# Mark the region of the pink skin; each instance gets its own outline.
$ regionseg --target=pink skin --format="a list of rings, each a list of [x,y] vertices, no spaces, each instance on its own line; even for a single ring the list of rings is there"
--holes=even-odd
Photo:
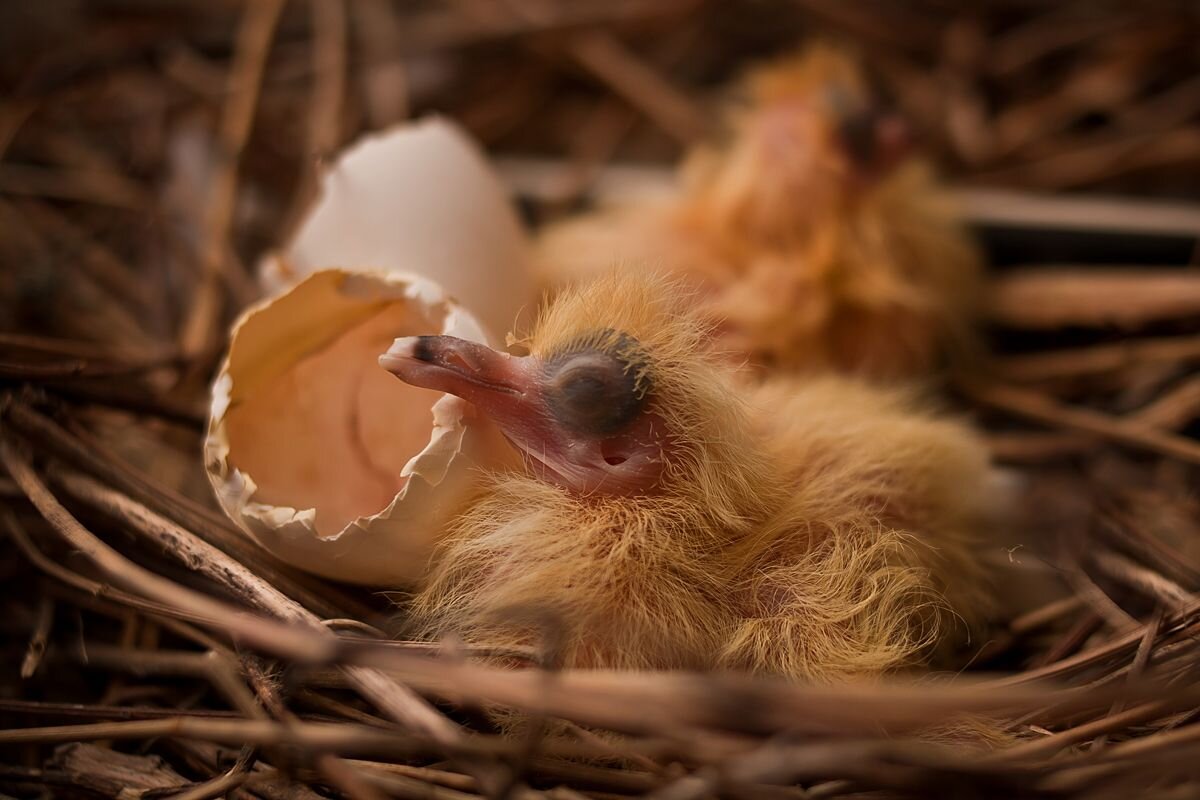
[[[455,395],[472,403],[481,413],[492,419],[523,456],[530,471],[539,478],[583,494],[630,495],[653,493],[662,477],[665,434],[660,417],[644,410],[623,429],[602,438],[573,432],[557,421],[547,405],[543,391],[544,373],[542,361],[532,356],[519,357],[501,353],[480,344],[448,336],[400,337],[378,361],[383,367],[406,383]]]

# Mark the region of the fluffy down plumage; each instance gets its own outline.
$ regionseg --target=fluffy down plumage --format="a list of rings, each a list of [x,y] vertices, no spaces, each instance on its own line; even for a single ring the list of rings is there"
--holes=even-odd
[[[527,470],[495,473],[440,547],[431,578],[412,604],[413,633],[431,638],[457,635],[474,644],[532,646],[540,635],[531,618],[553,618],[563,634],[561,655],[568,666],[589,668],[734,669],[821,681],[878,674],[920,663],[967,633],[990,607],[988,573],[976,553],[994,519],[996,498],[985,448],[964,424],[934,415],[916,396],[835,377],[770,379],[750,392],[735,385],[733,371],[704,346],[705,330],[677,285],[639,277],[630,272],[608,275],[556,298],[526,339],[532,365],[552,363],[557,354],[599,331],[619,331],[639,343],[650,390],[644,411],[661,427],[661,475],[642,492],[579,491],[545,478],[532,459]]]
[[[640,269],[649,264],[680,277],[695,288],[699,307],[714,329],[713,345],[732,359],[771,371],[831,368],[881,379],[925,374],[947,357],[964,358],[976,351],[973,328],[982,280],[980,259],[953,206],[924,161],[911,153],[902,121],[874,96],[855,61],[842,50],[822,45],[752,72],[742,85],[747,102],[727,112],[728,139],[698,148],[685,160],[672,198],[615,207],[549,226],[538,240],[537,261],[544,283],[553,289],[587,280],[617,265]]]

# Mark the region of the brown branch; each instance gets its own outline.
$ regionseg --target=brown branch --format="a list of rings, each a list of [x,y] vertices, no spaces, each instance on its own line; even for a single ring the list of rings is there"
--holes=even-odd
[[[1099,374],[1155,363],[1186,363],[1200,359],[1200,336],[1183,336],[1179,337],[1138,339],[1090,347],[1040,352],[1028,355],[1010,356],[995,360],[994,367],[1007,379],[1018,381],[1036,381]]]
[[[280,620],[300,624],[317,624],[319,620],[293,600],[260,579],[244,566],[213,546],[129,498],[79,473],[60,468],[52,471],[49,476],[75,498],[123,521],[134,531],[174,557],[190,570],[206,576],[254,609],[263,611]]]
[[[220,164],[211,186],[205,213],[205,238],[201,256],[201,277],[179,337],[181,351],[193,357],[206,352],[216,344],[221,313],[221,277],[232,267],[226,256],[237,194],[239,163],[249,137],[271,40],[284,5],[284,0],[261,0],[246,4],[238,32],[235,56],[229,79],[231,88],[224,107],[219,134]]]
[[[71,432],[24,403],[14,401],[8,406],[6,419],[25,436],[61,458],[114,486],[158,513],[178,522],[204,540],[252,568],[255,574],[306,607],[324,617],[341,617],[351,612],[359,616],[369,616],[370,610],[344,597],[338,597],[335,605],[309,587],[314,582],[295,573],[253,542],[225,518],[129,466],[117,457],[101,442],[80,431]],[[323,593],[329,593],[329,588],[321,586]]]
[[[30,639],[20,671],[20,677],[24,680],[31,678],[37,670],[45,653],[54,618],[54,604],[51,598],[43,596],[38,602],[38,611],[33,632]]]
[[[289,625],[269,621],[171,582],[127,560],[84,528],[58,501],[35,474],[26,458],[18,452],[10,438],[4,436],[0,441],[0,461],[36,508],[63,538],[112,580],[130,591],[171,606],[189,610],[210,625],[229,631],[234,636],[283,656],[305,663],[329,661],[335,650],[333,640],[310,635]]]
[[[990,315],[995,322],[1015,328],[1042,330],[1076,326],[1132,328],[1155,321],[1192,317],[1200,313],[1200,272],[1178,269],[1129,268],[1047,268],[1017,270],[1003,275],[992,283]]]
[[[1147,450],[1195,464],[1200,464],[1200,443],[1188,438],[1154,429],[1134,420],[1118,418],[1095,410],[1068,406],[1038,392],[997,383],[986,383],[974,381],[960,381],[957,386],[977,402],[1014,414],[1058,427],[1085,432],[1140,449]]]
[[[1176,610],[1186,607],[1194,602],[1194,596],[1182,587],[1159,573],[1146,568],[1119,554],[1108,551],[1094,554],[1092,558],[1098,568],[1102,570],[1110,576]]]

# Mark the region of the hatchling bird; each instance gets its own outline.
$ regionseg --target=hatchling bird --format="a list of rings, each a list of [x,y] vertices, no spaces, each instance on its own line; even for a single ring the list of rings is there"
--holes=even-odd
[[[523,459],[523,468],[495,471],[451,527],[410,610],[416,634],[496,647],[532,647],[540,634],[527,612],[540,611],[561,625],[563,663],[578,668],[736,670],[818,681],[877,675],[923,663],[968,632],[991,606],[988,571],[976,554],[996,516],[997,498],[985,446],[966,425],[933,412],[908,393],[837,376],[781,377],[747,387],[707,344],[703,316],[672,281],[624,269],[562,292],[544,308],[524,343],[529,354],[517,356],[448,336],[401,337],[380,359],[381,365],[408,384],[461,396],[497,425]]]
[[[685,279],[712,327],[714,348],[757,372],[837,370],[884,381],[923,376],[950,360],[967,363],[978,349],[974,326],[983,278],[981,260],[950,199],[912,143],[906,123],[872,89],[855,59],[845,51],[824,43],[750,72],[742,84],[743,103],[727,110],[724,140],[696,147],[683,162],[675,187],[667,199],[632,201],[549,225],[539,237],[535,255],[540,278],[551,289],[587,280],[617,265],[640,270],[649,264]]]

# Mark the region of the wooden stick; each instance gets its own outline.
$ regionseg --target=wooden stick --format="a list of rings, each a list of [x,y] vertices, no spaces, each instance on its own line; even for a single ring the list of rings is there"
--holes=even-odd
[[[335,651],[334,639],[314,636],[290,625],[269,621],[171,582],[127,560],[84,528],[58,501],[35,474],[26,458],[19,453],[9,437],[0,437],[0,461],[43,517],[76,549],[119,585],[162,603],[191,611],[211,624],[215,623],[247,642],[302,663],[329,662]]]
[[[1075,326],[1133,328],[1155,321],[1190,317],[1200,314],[1200,271],[1179,269],[1171,270],[1150,268],[1040,267],[1006,273],[993,281],[989,314],[996,323],[1019,329],[1045,330]]]
[[[271,40],[285,0],[258,0],[247,4],[238,32],[235,58],[230,77],[231,90],[223,111],[219,138],[221,162],[208,197],[205,220],[205,240],[201,256],[201,278],[180,333],[180,349],[189,356],[198,356],[216,345],[221,310],[220,295],[222,273],[230,268],[226,255],[237,193],[239,162],[249,137]]]
[[[993,361],[993,367],[1007,379],[1019,381],[1036,381],[1085,376],[1117,371],[1146,364],[1165,363],[1188,363],[1200,359],[1200,335],[1178,337],[1137,339],[1090,347],[1047,351],[1026,355],[1004,357]]]
[[[1116,442],[1178,459],[1193,464],[1200,464],[1200,444],[1192,439],[1151,428],[1135,420],[1123,419],[1090,409],[1068,406],[1035,391],[1000,384],[974,381],[959,381],[956,385],[975,401],[1004,411],[1051,425],[1097,435]]]

